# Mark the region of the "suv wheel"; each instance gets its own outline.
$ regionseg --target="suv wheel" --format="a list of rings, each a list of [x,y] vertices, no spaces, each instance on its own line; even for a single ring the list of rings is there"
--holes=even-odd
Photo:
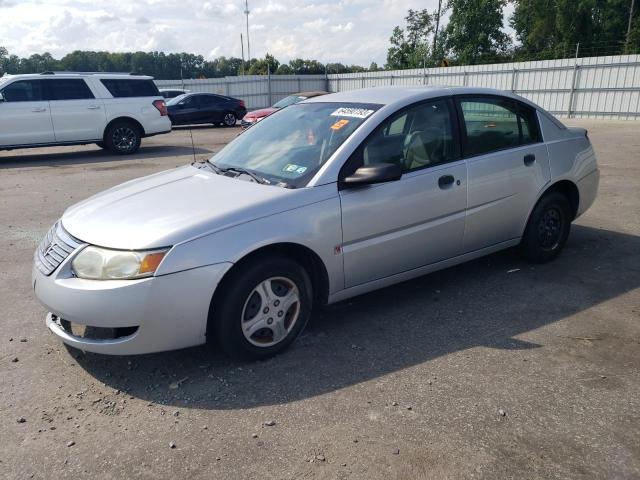
[[[230,127],[235,126],[237,122],[237,118],[233,112],[229,112],[225,113],[223,118],[223,122],[225,126]]]
[[[572,211],[568,199],[562,194],[558,192],[552,192],[543,196],[539,201],[530,216],[520,246],[521,253],[532,262],[542,263],[552,260],[559,255],[565,244],[569,235],[572,218]]]
[[[285,257],[273,257],[242,266],[227,279],[210,310],[208,331],[216,340],[222,350],[233,358],[240,360],[258,359],[270,357],[286,349],[303,330],[309,318],[312,307],[312,288],[308,274],[299,264]]]
[[[105,132],[104,143],[107,149],[114,153],[122,155],[135,153],[139,149],[141,142],[141,134],[138,127],[131,122],[123,121],[117,121],[110,125]]]

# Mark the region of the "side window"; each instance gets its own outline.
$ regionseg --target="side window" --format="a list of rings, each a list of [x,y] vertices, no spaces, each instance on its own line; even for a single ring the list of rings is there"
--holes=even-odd
[[[217,103],[215,97],[207,95],[202,95],[201,97],[200,95],[199,103],[201,107],[209,107],[213,106]]]
[[[476,98],[465,97],[460,100],[460,105],[463,117],[466,133],[464,144],[464,152],[467,157],[515,147],[522,145],[539,141],[539,136],[535,111],[514,101],[508,99],[480,97]]]
[[[521,143],[526,144],[535,143],[541,141],[538,125],[537,115],[535,110],[522,104],[518,104],[519,109],[519,119],[521,126],[522,136]]]
[[[395,163],[401,166],[404,173],[452,161],[459,158],[457,145],[453,131],[453,123],[449,100],[435,100],[410,107],[384,121],[361,146],[355,154],[360,156],[354,169],[363,164],[382,163]]]
[[[42,93],[42,85],[40,80],[20,80],[7,85],[2,91],[5,101],[10,102],[18,102],[41,101],[45,99]]]
[[[185,98],[181,101],[180,100],[179,104],[192,108],[196,107],[198,103],[198,97],[194,95],[192,95]]]
[[[113,97],[117,98],[126,97],[138,97],[155,96],[160,97],[161,95],[152,80],[126,79],[101,79],[102,84],[106,87]]]
[[[51,100],[66,100],[89,99],[95,98],[93,94],[86,83],[84,79],[52,79],[50,80],[45,80],[48,88],[49,98]]]

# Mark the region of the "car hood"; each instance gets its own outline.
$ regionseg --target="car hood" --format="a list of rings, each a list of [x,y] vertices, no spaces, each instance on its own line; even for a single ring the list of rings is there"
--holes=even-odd
[[[244,180],[247,176],[234,178],[218,175],[211,171],[190,166],[185,166],[127,182],[91,197],[67,209],[62,218],[63,227],[73,236],[84,242],[105,247],[119,249],[145,249],[171,246],[199,236],[252,220],[315,202],[319,192],[317,188],[288,189]]]
[[[267,116],[273,113],[279,109],[277,109],[272,107],[268,107],[270,108],[267,108],[256,110],[250,112],[245,115],[245,119],[248,118],[259,118]]]

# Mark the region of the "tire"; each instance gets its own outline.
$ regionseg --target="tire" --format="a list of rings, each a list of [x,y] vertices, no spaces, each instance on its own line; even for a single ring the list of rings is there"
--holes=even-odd
[[[207,332],[209,338],[213,337],[221,350],[236,360],[255,360],[267,358],[284,351],[302,331],[309,319],[313,304],[312,288],[308,273],[298,264],[286,257],[277,256],[268,258],[262,258],[241,266],[225,280],[221,291],[217,293],[210,309]],[[271,287],[268,301],[264,287],[266,283]]]
[[[558,192],[551,192],[541,197],[530,216],[520,246],[521,254],[527,259],[535,263],[543,263],[553,260],[560,254],[569,236],[571,223],[573,219],[571,206],[566,196]]]
[[[132,154],[136,152],[139,148],[141,143],[141,133],[138,126],[132,122],[126,121],[116,121],[110,125],[105,132],[104,139],[104,143],[107,149],[113,153],[121,155]]]
[[[107,148],[104,142],[96,142],[96,145],[102,149],[106,149]]]
[[[232,127],[236,125],[237,123],[237,119],[236,115],[232,112],[226,112],[223,117],[223,124],[228,127]]]

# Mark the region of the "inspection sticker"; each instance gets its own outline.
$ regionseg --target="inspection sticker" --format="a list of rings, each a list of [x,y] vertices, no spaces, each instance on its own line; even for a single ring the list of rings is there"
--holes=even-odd
[[[333,130],[338,130],[342,128],[349,123],[349,120],[344,119],[340,119],[332,125],[331,126],[330,128]]]
[[[353,108],[343,107],[339,108],[332,113],[331,112],[331,116],[337,116],[359,118],[364,119],[371,115],[375,111],[367,109],[359,108]]]
[[[300,174],[304,173],[307,169],[307,167],[301,166],[294,164],[286,164],[282,170],[285,172]]]

